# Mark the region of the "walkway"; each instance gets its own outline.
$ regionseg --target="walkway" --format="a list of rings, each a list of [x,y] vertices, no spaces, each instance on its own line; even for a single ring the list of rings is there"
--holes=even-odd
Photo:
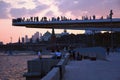
[[[70,61],[66,67],[66,72],[64,76],[63,80],[120,80],[120,53],[116,53],[112,54],[111,53],[108,57],[107,55],[107,60],[109,61],[103,61],[99,60],[95,61],[86,60],[78,61]]]

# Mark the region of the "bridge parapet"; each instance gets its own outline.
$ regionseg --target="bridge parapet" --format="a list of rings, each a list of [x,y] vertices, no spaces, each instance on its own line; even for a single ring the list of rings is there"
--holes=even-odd
[[[120,18],[106,19],[102,19],[88,20],[60,20],[46,21],[48,20],[42,21],[37,21],[39,20],[33,21],[26,21],[21,18],[16,18],[18,19],[13,19],[12,25],[15,26],[26,26],[28,28],[48,28],[52,29],[50,28],[62,29],[66,28],[67,29],[73,29],[88,28],[120,28]]]

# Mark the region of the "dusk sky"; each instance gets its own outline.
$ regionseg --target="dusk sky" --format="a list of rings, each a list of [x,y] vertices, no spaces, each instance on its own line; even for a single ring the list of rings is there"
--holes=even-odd
[[[26,34],[29,37],[37,31],[41,32],[39,33],[44,33],[48,30],[44,29],[30,29],[23,27],[18,27],[12,26],[12,18],[24,17],[39,16],[40,18],[44,16],[50,17],[65,16],[69,18],[75,19],[77,18],[81,19],[81,16],[91,16],[96,15],[99,19],[102,15],[105,19],[109,12],[112,8],[114,14],[113,17],[116,18],[120,18],[120,0],[0,0],[0,35],[0,42],[9,43],[10,41],[10,37],[12,37],[13,41],[14,42],[18,41],[19,36],[20,37],[24,37]],[[70,30],[67,32],[74,33],[81,33],[81,31]],[[56,33],[59,33],[63,31],[64,30],[55,30]],[[50,32],[52,31],[50,30],[49,30]]]

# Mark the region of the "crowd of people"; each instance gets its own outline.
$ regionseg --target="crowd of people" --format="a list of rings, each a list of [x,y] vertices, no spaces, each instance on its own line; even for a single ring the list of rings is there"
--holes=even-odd
[[[61,59],[62,57],[62,53],[58,50],[54,51],[56,50],[52,50],[52,53],[50,54],[53,54],[53,57],[51,58],[56,59]]]
[[[56,50],[55,52],[53,49],[51,54],[54,56],[51,58],[56,59],[61,59],[62,57],[62,52],[61,54],[60,50]],[[42,55],[41,51],[38,51],[38,58],[41,59],[42,59]]]
[[[69,18],[68,18],[64,16],[58,17],[60,16],[56,17],[51,17],[53,18],[49,19],[46,17],[42,17],[41,20],[38,16],[36,17],[24,18],[26,17],[21,18],[13,19],[13,23],[18,22],[42,22],[55,21],[69,21],[73,19]],[[82,16],[82,20],[95,20],[96,19],[96,15],[90,16],[89,18],[86,14],[86,16]],[[112,19],[113,11],[111,9],[109,15],[108,14],[106,19]],[[100,19],[103,19],[103,16],[101,16]],[[80,19],[76,19],[74,20],[78,20]]]
[[[21,18],[13,19],[13,22],[42,22],[55,21],[68,21],[73,19],[69,18],[68,18],[64,16],[59,17],[59,15],[56,19],[56,17],[52,17],[51,19],[46,18],[48,17],[43,17],[40,19],[39,17],[35,17],[25,18],[26,17]]]

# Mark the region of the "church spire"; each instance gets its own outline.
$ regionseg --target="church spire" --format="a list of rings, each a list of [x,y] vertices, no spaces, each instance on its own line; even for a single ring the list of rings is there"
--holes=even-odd
[[[21,43],[20,38],[19,36],[18,43]]]
[[[56,37],[55,32],[53,27],[52,30],[51,41],[54,42],[56,41]]]

